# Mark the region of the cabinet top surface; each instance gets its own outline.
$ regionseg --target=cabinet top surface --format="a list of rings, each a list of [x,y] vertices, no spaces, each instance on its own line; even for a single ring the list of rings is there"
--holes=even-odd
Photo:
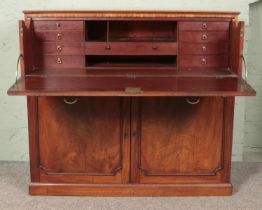
[[[43,17],[47,17],[54,18],[58,17],[79,18],[225,18],[236,19],[240,12],[226,11],[185,11],[165,10],[161,10],[157,11],[149,10],[142,11],[142,10],[131,11],[125,10],[126,11],[120,10],[112,10],[114,11],[106,10],[102,11],[92,10],[82,10],[76,11],[62,10],[58,10],[36,11],[38,10],[32,11],[24,11],[25,16],[34,18]]]

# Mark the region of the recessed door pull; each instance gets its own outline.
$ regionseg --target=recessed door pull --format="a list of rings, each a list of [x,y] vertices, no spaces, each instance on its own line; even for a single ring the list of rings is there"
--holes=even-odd
[[[186,100],[187,103],[193,105],[198,104],[200,102],[200,98],[198,97],[187,97]]]
[[[65,101],[63,102],[69,105],[72,105],[77,103],[78,102],[78,98],[74,97],[65,97],[63,100]]]

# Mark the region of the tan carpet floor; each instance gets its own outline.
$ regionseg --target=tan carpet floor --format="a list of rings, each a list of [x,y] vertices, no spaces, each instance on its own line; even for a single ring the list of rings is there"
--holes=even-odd
[[[129,210],[133,209],[158,210],[175,210],[179,209],[184,210],[189,210],[193,209],[202,210],[214,210],[218,209],[225,210],[262,210],[262,163],[251,163],[239,162],[233,163],[232,174],[232,180],[234,187],[234,192],[233,196],[225,197],[88,197],[84,196],[80,197],[46,196],[29,196],[28,193],[29,171],[27,162],[0,162],[0,210],[74,210],[89,210],[93,209],[98,210]]]

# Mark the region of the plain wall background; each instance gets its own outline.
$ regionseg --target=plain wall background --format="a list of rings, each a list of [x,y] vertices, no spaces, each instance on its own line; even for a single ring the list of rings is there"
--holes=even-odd
[[[249,38],[248,34],[249,18],[249,3],[255,2],[255,0],[203,0],[199,1],[191,0],[105,0],[92,0],[88,1],[72,0],[0,0],[0,84],[0,160],[21,161],[28,160],[28,143],[27,122],[26,101],[25,97],[8,97],[6,93],[9,86],[14,83],[17,58],[19,54],[18,31],[18,20],[23,18],[22,10],[111,10],[194,10],[229,11],[237,11],[241,12],[240,19],[246,22],[245,48],[245,54],[249,67],[251,62],[247,53],[258,53],[248,49]],[[262,111],[258,110],[258,106],[262,107],[260,92],[258,92],[260,99],[242,98],[237,98],[236,102],[234,132],[233,160],[242,160],[244,148],[249,152],[258,151],[257,145],[261,145],[260,137],[262,133]],[[258,74],[262,79],[261,71],[258,68],[250,73],[250,83],[261,89],[261,83],[255,78]],[[253,41],[251,47],[257,46]],[[251,134],[255,129],[256,135]],[[246,106],[248,110],[246,113]]]

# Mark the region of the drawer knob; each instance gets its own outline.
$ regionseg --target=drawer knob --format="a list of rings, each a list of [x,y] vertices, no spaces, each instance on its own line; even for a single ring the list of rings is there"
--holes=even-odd
[[[207,35],[205,34],[202,35],[202,40],[206,40],[207,39]]]
[[[158,46],[152,46],[152,49],[157,50],[158,48]]]
[[[62,35],[63,34],[59,33],[57,35],[57,40],[61,40],[62,39]]]
[[[207,29],[207,23],[203,23],[202,25],[202,29]]]
[[[204,58],[201,59],[201,64],[206,65],[207,64],[207,60]]]
[[[57,28],[60,28],[61,26],[61,24],[60,23],[56,23]]]
[[[202,51],[206,51],[207,50],[206,46],[202,46]]]
[[[57,51],[62,51],[62,48],[59,44],[57,47]]]
[[[110,44],[109,46],[108,44],[105,48],[106,50],[110,50],[111,48]]]
[[[62,64],[62,60],[59,56],[57,59],[57,64]]]

